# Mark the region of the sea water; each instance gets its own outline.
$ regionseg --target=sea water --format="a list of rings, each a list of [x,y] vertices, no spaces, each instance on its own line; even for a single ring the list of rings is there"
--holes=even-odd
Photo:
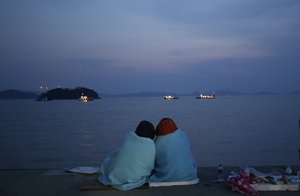
[[[105,97],[99,100],[84,103],[74,100],[60,100],[41,102],[30,100],[0,100],[0,169],[60,168],[83,166],[98,166],[105,157],[112,153],[120,142],[129,131],[134,131],[138,123],[142,120],[149,120],[156,126],[160,119],[164,117],[170,117],[175,121],[178,127],[185,131],[189,139],[192,152],[199,166],[215,166],[221,163],[225,166],[266,165],[299,165],[300,133],[299,125],[300,109],[300,95],[274,95],[270,96],[221,96],[211,100],[200,100],[193,97],[181,97],[175,100],[165,100],[160,97]],[[173,146],[175,150],[181,146]]]

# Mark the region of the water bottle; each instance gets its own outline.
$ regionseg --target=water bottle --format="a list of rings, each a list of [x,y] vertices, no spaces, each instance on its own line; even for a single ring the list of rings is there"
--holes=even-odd
[[[285,170],[286,174],[286,182],[287,184],[289,180],[291,180],[290,176],[292,175],[292,170],[290,166],[287,166]]]
[[[220,164],[218,165],[217,174],[218,174],[217,178],[218,182],[223,182],[224,180],[224,170],[222,164]]]
[[[250,177],[250,169],[247,165],[244,169],[244,174],[248,177]]]

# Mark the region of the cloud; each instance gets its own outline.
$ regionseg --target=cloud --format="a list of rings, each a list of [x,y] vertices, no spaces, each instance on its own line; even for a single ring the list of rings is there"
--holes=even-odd
[[[168,26],[176,27],[181,30],[181,36],[174,40],[176,42],[180,39],[186,40],[186,44],[182,44],[182,48],[178,47],[169,52],[182,55],[185,51],[193,52],[199,50],[202,52],[198,55],[215,58],[238,55],[252,57],[268,55],[278,55],[277,51],[270,47],[269,44],[276,45],[284,51],[285,49],[279,44],[287,40],[299,40],[300,25],[299,24],[300,2],[295,0],[282,2],[283,1],[232,1],[173,1],[172,5],[169,1],[165,1],[155,4],[154,9],[154,16]],[[215,55],[210,54],[214,50]]]
[[[286,83],[287,88],[293,83],[300,83],[293,73],[299,73],[300,58],[298,54],[300,47],[300,1],[296,0],[225,0],[211,0],[207,1],[189,0],[133,0],[123,1],[119,0],[87,1],[29,1],[0,1],[0,21],[2,25],[0,32],[0,55],[1,73],[6,74],[5,80],[1,79],[2,87],[9,83],[25,84],[26,77],[31,78],[33,85],[43,79],[56,83],[64,80],[66,84],[83,83],[95,85],[109,83],[105,88],[109,91],[110,86],[114,91],[143,88],[142,84],[150,89],[154,89],[164,83],[164,88],[170,88],[175,78],[177,87],[171,87],[186,89],[190,87],[195,88],[200,84],[217,86],[220,80],[224,87],[227,80],[233,81],[229,85],[238,86],[235,81],[242,81],[247,86],[255,75],[260,75],[257,86],[270,76],[274,81],[273,86],[279,86],[275,78],[281,75],[285,78],[290,78],[290,83]],[[144,82],[143,78],[147,78],[148,83]],[[200,81],[199,76],[206,78]]]

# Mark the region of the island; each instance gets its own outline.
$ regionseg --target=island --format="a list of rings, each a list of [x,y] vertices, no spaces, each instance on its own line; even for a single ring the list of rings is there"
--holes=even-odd
[[[90,101],[96,99],[100,99],[100,97],[96,91],[83,87],[76,87],[75,89],[63,88],[58,88],[52,89],[46,92],[41,94],[37,101],[41,101],[60,100],[70,100],[74,99],[79,100],[81,101],[83,97],[85,101]]]
[[[6,90],[0,91],[0,100],[11,100],[28,99],[37,99],[39,95],[35,93],[31,92],[27,92],[13,89],[10,89]]]

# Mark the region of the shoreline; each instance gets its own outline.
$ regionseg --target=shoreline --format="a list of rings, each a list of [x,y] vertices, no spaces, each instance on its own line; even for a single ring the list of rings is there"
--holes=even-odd
[[[127,191],[119,191],[114,189],[104,190],[93,190],[83,191],[79,189],[87,179],[92,176],[96,177],[98,175],[89,175],[70,173],[61,168],[51,169],[0,169],[0,195],[8,196],[27,195],[77,195],[81,196],[100,195],[110,195],[115,196],[120,194],[129,196],[132,195],[154,196],[153,195],[175,196],[184,194],[189,195],[225,195],[242,195],[242,194],[232,191],[230,187],[225,183],[213,183],[212,181],[217,178],[217,167],[198,167],[198,171],[199,183],[195,185],[150,188],[144,189],[135,189]],[[284,174],[285,166],[252,166],[257,170],[266,173],[276,171]],[[266,192],[258,192],[262,195],[281,195],[288,196],[299,195],[299,191],[268,191]],[[231,171],[240,171],[240,167],[230,167],[224,166],[224,175],[227,177]],[[300,171],[300,165],[295,166],[291,166],[293,172]]]

